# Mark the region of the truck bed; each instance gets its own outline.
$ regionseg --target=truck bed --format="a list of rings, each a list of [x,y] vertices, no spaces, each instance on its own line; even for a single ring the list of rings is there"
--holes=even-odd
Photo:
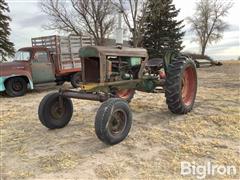
[[[34,47],[39,46],[48,48],[51,53],[53,56],[54,62],[57,72],[57,74],[63,74],[73,72],[80,71],[81,65],[81,61],[79,55],[79,49],[84,46],[94,45],[94,42],[92,38],[87,36],[77,36],[71,35],[66,37],[64,36],[59,36],[53,35],[55,36],[48,36],[42,37],[32,38],[32,46]]]

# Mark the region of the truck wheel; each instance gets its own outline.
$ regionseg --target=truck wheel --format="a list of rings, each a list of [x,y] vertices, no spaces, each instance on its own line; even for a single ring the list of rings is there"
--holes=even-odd
[[[134,97],[135,91],[134,89],[122,89],[124,90],[119,90],[115,92],[116,98],[120,98],[125,100],[130,103],[133,97]]]
[[[74,88],[76,88],[80,87],[80,84],[82,81],[81,73],[80,72],[76,72],[78,73],[73,74],[71,78],[71,83]]]
[[[39,106],[38,113],[39,119],[42,124],[46,127],[50,129],[56,129],[65,127],[69,122],[71,119],[73,112],[73,105],[71,100],[65,97],[60,97],[62,98],[62,103],[61,101],[59,95],[59,93],[50,93],[43,98]]]
[[[120,99],[116,98],[111,98],[103,103],[98,110],[95,120],[95,131],[97,136],[100,140],[106,144],[111,145],[117,144],[124,140],[127,136],[131,128],[132,122],[132,114],[128,104],[125,100]]]
[[[61,86],[66,82],[64,81],[59,81],[57,82],[56,83],[57,86]]]
[[[26,94],[27,90],[27,83],[24,78],[18,77],[13,77],[15,78],[11,78],[6,81],[6,91],[7,95],[8,95],[12,97],[22,96]]]
[[[166,102],[170,111],[176,114],[185,114],[191,111],[193,107],[195,101],[197,89],[197,74],[195,64],[192,60],[185,57],[181,57],[173,59],[172,63],[169,65],[167,75],[165,86],[165,90]]]

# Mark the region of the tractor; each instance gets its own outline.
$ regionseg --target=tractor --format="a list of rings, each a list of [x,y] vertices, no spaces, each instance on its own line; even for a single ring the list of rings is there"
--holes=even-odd
[[[92,46],[87,46],[80,49],[79,53],[81,60],[81,68],[82,82],[79,89],[75,90],[65,89],[61,89],[57,92],[51,93],[45,96],[39,105],[38,114],[40,120],[43,125],[50,129],[57,129],[65,127],[71,119],[73,112],[73,106],[71,98],[98,101],[102,103],[96,114],[95,121],[95,132],[98,138],[107,145],[114,145],[119,143],[127,137],[132,125],[132,113],[130,109],[129,104],[136,90],[148,93],[165,92],[167,106],[172,113],[179,114],[186,114],[192,110],[195,100],[197,89],[197,76],[195,62],[190,58],[177,53],[167,53],[162,59],[156,58],[150,60],[146,49],[140,48],[118,47]]]

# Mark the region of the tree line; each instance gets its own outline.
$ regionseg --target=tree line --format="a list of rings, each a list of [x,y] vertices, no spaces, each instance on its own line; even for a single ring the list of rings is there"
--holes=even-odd
[[[128,31],[131,37],[130,41],[133,47],[142,47],[147,48],[151,57],[157,57],[162,56],[165,52],[170,50],[179,51],[183,50],[182,40],[185,33],[183,30],[184,24],[184,20],[176,20],[180,10],[176,8],[172,0],[41,0],[39,6],[44,14],[49,16],[49,23],[44,26],[45,29],[61,31],[77,35],[87,34],[93,37],[96,45],[104,45],[106,40],[114,31],[116,24],[116,16],[117,12],[121,12]],[[222,19],[228,14],[229,10],[232,6],[232,3],[219,0],[199,0],[196,4],[196,9],[194,15],[187,18],[187,23],[191,23],[191,30],[195,35],[195,41],[201,46],[201,54],[204,55],[208,44],[215,42],[221,39],[224,31],[228,28],[228,24]],[[9,24],[11,20],[6,14],[10,11],[5,0],[0,0],[0,54],[4,57],[13,55],[14,51],[13,44],[9,40],[10,31]]]

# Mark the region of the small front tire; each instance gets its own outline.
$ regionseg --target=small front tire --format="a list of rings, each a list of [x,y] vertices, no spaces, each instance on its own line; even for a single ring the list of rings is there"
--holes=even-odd
[[[65,127],[69,122],[71,119],[73,112],[73,106],[72,101],[68,98],[64,97],[59,97],[59,93],[51,93],[49,94],[43,98],[39,106],[38,113],[39,119],[42,124],[46,127],[50,129],[57,129]]]
[[[97,136],[100,140],[106,144],[110,145],[114,145],[119,143],[124,140],[127,136],[131,128],[132,122],[132,114],[128,104],[126,101],[118,98],[111,98],[106,101],[102,104],[98,110],[95,120],[95,131]]]

